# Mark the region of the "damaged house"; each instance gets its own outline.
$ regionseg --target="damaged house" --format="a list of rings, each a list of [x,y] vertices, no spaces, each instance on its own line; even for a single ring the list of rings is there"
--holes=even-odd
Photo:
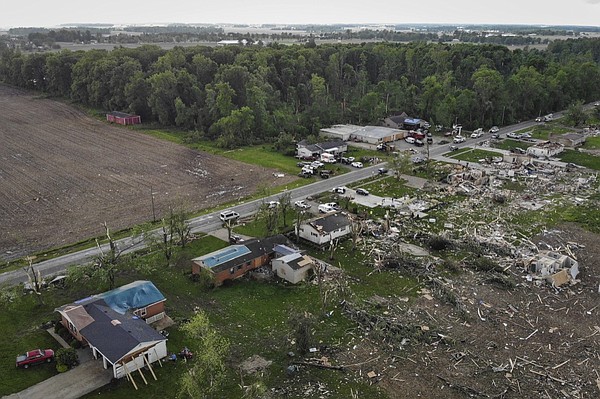
[[[527,148],[527,154],[539,158],[548,158],[558,154],[564,151],[564,145],[556,142],[545,141],[545,142],[538,143],[534,145]]]
[[[571,257],[552,251],[542,251],[527,262],[527,271],[535,277],[544,279],[554,286],[560,286],[570,282],[574,282],[579,273],[578,262]]]
[[[151,370],[151,364],[167,356],[166,338],[148,324],[150,320],[164,317],[164,297],[150,281],[137,281],[125,286],[62,306],[55,310],[61,315],[61,323],[71,334],[77,340],[91,348],[94,358],[101,357],[105,370],[111,365],[114,378],[121,378],[147,366]]]
[[[238,278],[253,270],[270,265],[271,261],[276,255],[275,247],[279,245],[284,245],[288,243],[287,237],[281,235],[274,236],[260,239],[253,239],[238,245],[232,245],[197,258],[192,259],[192,274],[199,274],[203,268],[208,271],[212,276],[215,285],[222,285],[224,281]]]
[[[336,213],[302,223],[298,228],[298,236],[315,244],[321,246],[327,244],[333,240],[350,234],[351,230],[351,224],[348,218],[344,214]]]

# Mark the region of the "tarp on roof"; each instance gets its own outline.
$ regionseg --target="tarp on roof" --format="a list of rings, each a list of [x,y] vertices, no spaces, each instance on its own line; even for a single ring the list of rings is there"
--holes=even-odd
[[[162,293],[156,288],[152,282],[139,280],[107,292],[98,295],[98,297],[103,299],[111,309],[121,314],[125,314],[130,309],[135,309],[142,308],[165,299]]]
[[[406,118],[404,121],[405,124],[412,124],[417,125],[415,124],[420,124],[421,120],[422,119],[414,118]]]

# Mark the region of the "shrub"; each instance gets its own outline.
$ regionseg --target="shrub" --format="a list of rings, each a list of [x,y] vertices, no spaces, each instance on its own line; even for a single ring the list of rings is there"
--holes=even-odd
[[[438,236],[434,236],[429,239],[427,244],[431,250],[438,251],[442,251],[448,249],[452,247],[452,242],[449,240],[443,237]]]
[[[56,351],[55,355],[55,359],[57,363],[57,371],[58,369],[58,365],[63,365],[68,368],[72,367],[78,363],[78,356],[77,351],[73,348],[61,348]]]
[[[73,338],[70,343],[71,348],[78,349],[82,347],[82,346],[81,342],[74,338]]]
[[[63,364],[56,364],[56,370],[60,373],[66,372],[69,369],[68,366],[67,366]]]

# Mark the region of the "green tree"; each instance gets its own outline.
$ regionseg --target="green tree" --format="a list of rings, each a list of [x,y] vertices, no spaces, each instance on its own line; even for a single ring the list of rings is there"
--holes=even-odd
[[[581,126],[587,123],[588,118],[588,114],[585,112],[582,101],[578,101],[570,105],[567,110],[565,114],[566,119],[575,126]]]
[[[226,375],[225,359],[229,352],[229,341],[211,325],[206,313],[199,311],[188,323],[184,324],[181,328],[189,347],[194,353],[193,365],[181,375],[179,397],[186,398],[210,398],[216,393],[225,379]]]

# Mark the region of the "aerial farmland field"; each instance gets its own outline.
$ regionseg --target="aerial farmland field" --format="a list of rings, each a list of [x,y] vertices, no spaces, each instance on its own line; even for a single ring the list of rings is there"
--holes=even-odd
[[[259,185],[275,185],[273,171],[259,166],[250,166],[236,161],[197,151],[125,128],[115,126],[92,118],[75,108],[61,102],[43,98],[9,87],[0,85],[0,259],[8,260],[103,234],[102,223],[106,221],[112,231],[152,220],[152,195],[157,219],[164,215],[170,205],[179,206],[183,204],[188,210],[197,210],[233,200],[254,193]]]

